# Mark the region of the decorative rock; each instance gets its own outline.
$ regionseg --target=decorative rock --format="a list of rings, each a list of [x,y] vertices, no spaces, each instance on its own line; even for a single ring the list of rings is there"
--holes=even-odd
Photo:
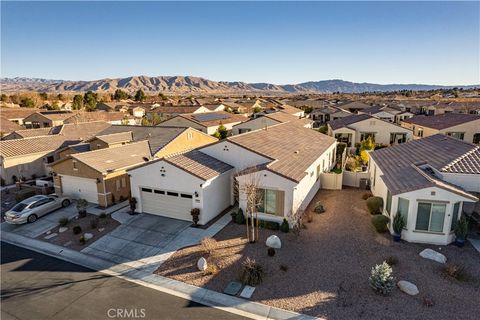
[[[205,271],[207,268],[207,264],[208,266],[206,259],[202,257],[198,260],[197,264],[197,268],[201,271]]]
[[[426,249],[419,253],[419,255],[422,257],[428,259],[444,264],[446,263],[447,259],[444,255],[435,251],[431,249]]]
[[[251,286],[246,285],[240,294],[240,297],[248,299],[250,299],[254,292],[256,288]]]
[[[85,233],[84,236],[85,240],[87,241],[93,238],[93,234],[89,233]]]
[[[58,233],[62,233],[68,230],[68,227],[60,227],[58,231],[60,232]]]
[[[99,228],[98,231],[100,232],[102,232],[106,229],[104,228]]]
[[[50,233],[50,234],[44,237],[44,239],[48,240],[53,238],[57,236],[59,234],[55,233]]]
[[[408,294],[413,296],[418,294],[419,292],[419,291],[416,285],[410,282],[403,280],[402,280],[397,283],[397,285],[400,290]]]
[[[281,241],[278,236],[274,235],[272,235],[268,237],[266,241],[266,246],[267,246],[271,248],[280,249],[281,247]]]

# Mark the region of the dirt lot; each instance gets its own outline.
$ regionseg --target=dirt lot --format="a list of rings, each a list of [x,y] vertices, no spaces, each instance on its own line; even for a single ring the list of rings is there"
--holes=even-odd
[[[222,291],[228,282],[238,278],[241,262],[247,257],[254,258],[266,268],[267,274],[263,283],[257,287],[252,300],[277,307],[330,319],[475,319],[480,313],[480,255],[469,243],[462,249],[452,246],[433,246],[391,241],[390,236],[377,234],[370,223],[370,216],[362,199],[362,191],[349,189],[341,191],[321,191],[312,203],[321,199],[327,211],[320,215],[315,215],[313,223],[309,223],[298,239],[291,233],[286,234],[279,231],[260,230],[260,243],[247,245],[245,238],[245,226],[230,224],[215,237],[221,246],[213,260],[220,266],[218,274],[207,276],[197,270],[196,265],[198,258],[205,255],[200,246],[185,248],[176,253],[157,270],[158,274],[210,289]],[[416,296],[409,296],[397,289],[388,297],[378,295],[367,285],[371,267],[390,256],[395,256],[399,261],[393,268],[396,280],[407,280],[416,284],[421,292]],[[443,272],[444,265],[419,257],[418,253],[427,247],[441,252],[446,255],[450,263],[462,264],[465,268],[466,278],[461,281],[450,278]],[[281,238],[283,247],[279,249],[274,257],[268,257],[264,239],[275,233]],[[425,297],[432,299],[435,305],[429,307],[422,304]],[[280,265],[288,266],[288,271],[280,271]]]

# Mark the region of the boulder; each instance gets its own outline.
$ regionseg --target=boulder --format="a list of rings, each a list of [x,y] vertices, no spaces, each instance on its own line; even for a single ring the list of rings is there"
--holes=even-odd
[[[85,233],[84,235],[84,239],[87,241],[93,238],[93,234],[89,233]]]
[[[280,249],[281,247],[281,241],[279,237],[275,235],[272,235],[268,237],[266,241],[266,246],[272,248],[276,249]]]
[[[198,260],[197,264],[197,268],[201,271],[205,271],[207,268],[207,264],[208,266],[206,259],[202,257]]]
[[[402,280],[397,283],[397,285],[400,290],[408,294],[413,296],[418,294],[419,292],[419,291],[416,285],[408,281]]]
[[[446,263],[447,259],[444,255],[435,251],[431,249],[426,249],[419,253],[419,255],[422,257],[428,259],[444,264]]]
[[[68,230],[68,227],[60,227],[58,231],[60,232],[58,233],[62,233]]]

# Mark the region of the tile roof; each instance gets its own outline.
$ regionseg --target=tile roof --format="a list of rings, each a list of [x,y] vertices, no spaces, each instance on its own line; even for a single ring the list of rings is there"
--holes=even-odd
[[[479,174],[480,168],[478,165],[480,157],[480,147],[441,134],[437,134],[428,137],[389,147],[370,152],[370,156],[380,168],[384,174],[383,179],[392,194],[398,194],[431,186],[436,185],[434,181],[423,175],[418,171],[418,167],[424,166],[428,166],[433,168],[440,172],[450,173],[475,174]]]
[[[283,112],[290,114],[294,114],[303,112],[303,110],[286,104],[281,105],[275,106],[275,109],[278,109],[282,111]]]
[[[15,133],[23,138],[39,136],[47,135],[51,134],[52,128],[48,127],[46,128],[26,129],[18,130],[14,131]]]
[[[187,152],[167,157],[162,160],[169,163],[185,171],[190,173],[195,176],[206,181],[234,168],[229,165],[198,150],[192,150]]]
[[[367,114],[353,114],[349,116],[348,116],[338,119],[329,121],[328,124],[332,129],[333,130],[349,126],[349,125],[372,118],[373,117]]]
[[[0,114],[8,119],[12,119],[25,118],[31,115],[32,114],[40,111],[40,109],[20,108],[0,108]]]
[[[222,124],[226,124],[244,122],[250,119],[242,115],[237,114],[233,114],[223,111],[218,111],[216,112],[212,112],[192,114],[183,114],[178,116],[194,122],[202,126],[206,127],[210,127],[217,126],[221,123]]]
[[[72,123],[68,124],[64,124],[59,128],[61,128],[58,134],[62,135],[69,138],[73,138],[81,140],[87,140],[105,130],[111,126],[109,123],[101,121],[93,121],[95,122]]]
[[[56,150],[72,144],[76,144],[81,141],[77,139],[70,139],[64,136],[58,135],[53,136],[44,136],[0,141],[0,155],[7,157],[11,157],[44,152],[48,152]]]
[[[312,124],[313,120],[306,118],[300,118],[291,114],[286,113],[282,112],[275,112],[263,116],[279,122],[281,123],[290,122],[293,124],[298,125],[305,126],[311,124]]]
[[[94,151],[72,154],[71,158],[75,159],[102,173],[107,173],[123,169],[126,169],[144,162],[150,158],[150,149],[147,141],[139,141],[141,142],[132,143],[122,146],[114,148],[99,149]]]
[[[98,112],[80,112],[70,117],[64,121],[65,124],[70,123],[86,122],[97,121],[103,121],[107,122],[112,121],[120,121],[126,118],[132,118],[128,113],[120,112],[104,112],[100,111]]]
[[[472,121],[480,120],[480,115],[469,114],[451,113],[447,113],[443,114],[430,116],[415,116],[411,118],[404,120],[404,122],[426,127],[440,130]]]
[[[147,113],[173,113],[184,114],[193,113],[199,109],[201,108],[201,106],[195,105],[177,105],[175,106],[163,106],[157,107],[151,110],[147,111]]]
[[[105,143],[110,144],[124,142],[129,142],[133,140],[132,132],[130,131],[125,131],[127,132],[122,132],[109,134],[105,135],[97,135],[95,138],[105,142]]]
[[[166,145],[186,130],[187,128],[172,127],[150,126],[142,126],[120,125],[113,125],[108,128],[98,133],[98,135],[106,135],[115,133],[126,132],[131,132],[133,136],[133,141],[148,140],[150,145],[151,153],[153,155],[159,151]]]
[[[337,142],[334,138],[323,134],[317,131],[299,126],[295,126],[288,123],[284,123],[263,129],[253,131],[240,135],[228,137],[227,140],[273,160],[266,165],[268,169],[292,180],[298,182],[306,175],[306,170],[316,160],[331,146]]]
[[[2,114],[0,116],[0,132],[4,133],[8,133],[16,131],[24,131],[22,126],[18,125],[18,124],[11,121],[6,117]]]
[[[47,118],[53,121],[63,121],[73,116],[78,112],[62,111],[40,111],[42,112],[38,112],[38,113]]]
[[[349,102],[338,105],[338,107],[342,108],[343,109],[366,109],[371,107],[371,106],[365,103],[358,101],[352,101],[354,102]]]

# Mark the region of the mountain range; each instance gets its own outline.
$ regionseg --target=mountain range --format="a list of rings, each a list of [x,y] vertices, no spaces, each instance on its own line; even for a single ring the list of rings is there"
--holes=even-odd
[[[0,78],[2,92],[34,91],[45,92],[84,92],[88,91],[105,92],[113,92],[118,88],[132,93],[141,88],[146,93],[189,94],[245,94],[249,93],[264,94],[324,93],[339,92],[350,93],[375,92],[384,92],[404,90],[415,90],[419,91],[426,90],[460,88],[466,89],[480,87],[480,85],[462,86],[448,86],[417,84],[388,84],[358,83],[340,80],[332,80],[314,81],[295,84],[279,85],[267,83],[257,83],[214,81],[199,77],[189,76],[158,76],[154,77],[144,76],[132,76],[132,77],[86,81],[53,80],[45,79],[20,77],[10,78]]]

